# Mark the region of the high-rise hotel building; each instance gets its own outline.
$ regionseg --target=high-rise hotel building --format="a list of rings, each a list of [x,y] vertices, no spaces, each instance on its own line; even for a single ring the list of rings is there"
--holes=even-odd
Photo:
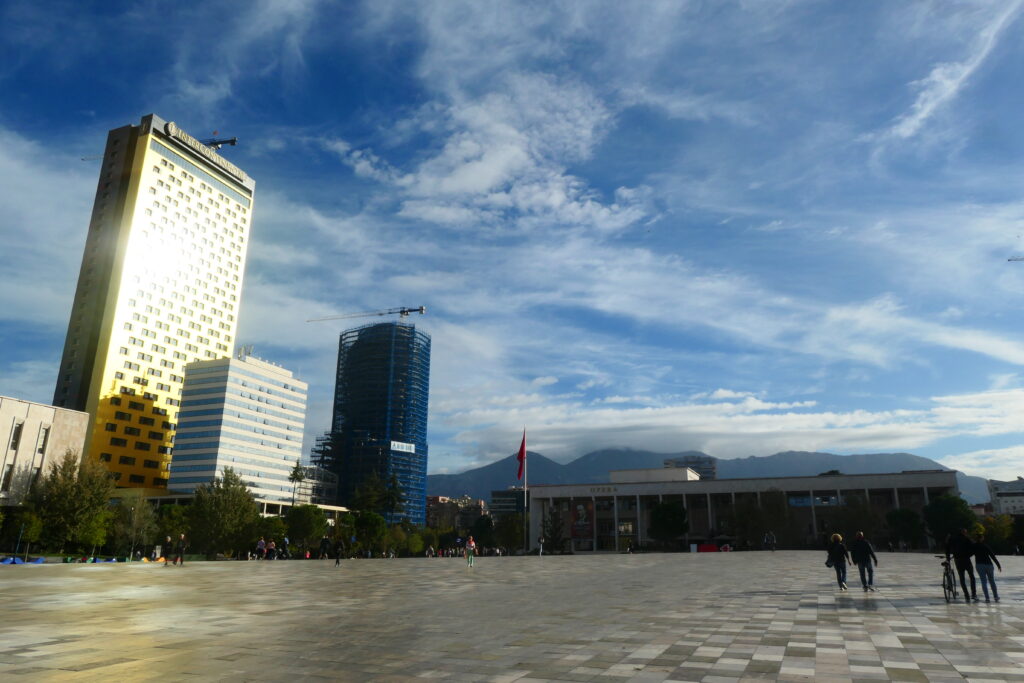
[[[185,364],[233,355],[244,267],[252,220],[254,181],[242,170],[175,125],[151,114],[139,123],[109,131],[54,398],[54,405],[88,412],[91,418],[86,444],[87,455],[106,464],[121,487],[166,488]]]

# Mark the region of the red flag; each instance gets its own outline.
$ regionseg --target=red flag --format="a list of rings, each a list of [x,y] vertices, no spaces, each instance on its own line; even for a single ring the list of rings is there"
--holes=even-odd
[[[522,441],[517,457],[518,464],[518,470],[517,479],[522,479],[524,474],[524,470],[526,462],[526,443],[525,428],[524,430]]]

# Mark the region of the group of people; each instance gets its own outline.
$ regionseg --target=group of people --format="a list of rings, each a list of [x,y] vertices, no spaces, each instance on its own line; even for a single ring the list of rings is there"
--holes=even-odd
[[[976,541],[970,537],[969,531],[965,528],[947,538],[945,549],[946,563],[952,558],[967,603],[978,600],[976,588],[975,569],[980,577],[985,601],[990,603],[990,595],[996,602],[1000,600],[995,580],[996,568],[1001,572],[1001,566],[993,551],[984,541],[984,536],[979,536]],[[834,569],[839,589],[847,591],[847,565],[850,561],[858,567],[864,592],[874,592],[874,568],[879,564],[871,544],[864,536],[863,532],[857,532],[854,542],[848,551],[840,534],[833,534],[830,539],[826,565]]]
[[[161,549],[161,556],[165,562],[165,567],[172,564],[180,566],[184,565],[184,553],[188,546],[185,534],[181,533],[177,541],[173,541],[171,536],[166,536],[165,541]],[[156,560],[155,554],[155,548],[153,560]]]
[[[974,569],[976,568],[981,581],[985,602],[990,602],[989,586],[991,586],[992,597],[996,602],[1000,601],[995,580],[996,567],[1001,573],[1001,565],[992,550],[984,541],[984,535],[975,540],[970,537],[968,530],[964,528],[947,538],[945,552],[947,563],[952,557],[964,595],[966,602],[978,601]],[[967,576],[969,577],[970,593],[968,589]]]
[[[847,564],[852,561],[858,568],[864,592],[875,592],[874,583],[874,568],[877,567],[878,561],[871,544],[865,537],[863,532],[857,532],[855,540],[850,549],[847,549],[840,534],[836,533],[831,536],[827,554],[826,566],[833,568],[836,574],[837,582],[840,590],[844,591],[848,590],[847,581]]]

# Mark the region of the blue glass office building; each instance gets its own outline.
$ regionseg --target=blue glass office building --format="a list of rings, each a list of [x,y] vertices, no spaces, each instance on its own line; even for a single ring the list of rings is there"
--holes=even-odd
[[[425,502],[428,453],[427,436],[427,416],[429,385],[430,337],[410,324],[398,322],[373,324],[343,332],[340,337],[332,424],[330,458],[324,465],[339,475],[339,504],[349,505],[355,492],[372,472],[385,482],[395,475],[403,493],[403,512],[387,516],[389,523],[404,519],[416,525],[425,525]]]

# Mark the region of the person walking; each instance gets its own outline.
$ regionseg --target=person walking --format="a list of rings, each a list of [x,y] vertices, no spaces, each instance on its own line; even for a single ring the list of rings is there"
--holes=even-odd
[[[266,542],[262,536],[261,536],[257,542],[256,547],[256,560],[262,560],[265,558],[266,550]]]
[[[476,544],[471,534],[466,541],[464,552],[467,560],[468,567],[472,568],[474,565],[474,558],[476,551]]]
[[[873,583],[873,568],[877,566],[878,561],[871,543],[867,541],[863,532],[859,531],[855,535],[855,540],[850,549],[850,555],[854,564],[858,566],[860,578],[865,592],[876,592]]]
[[[334,550],[336,558],[335,567],[340,567],[343,550],[343,544],[340,536],[335,542],[334,546]]]
[[[322,538],[320,542],[319,550],[318,559],[326,559],[329,557],[330,545],[329,537],[325,534]]]
[[[845,591],[848,589],[846,582],[847,574],[847,564],[850,560],[849,553],[840,534],[834,533],[830,539],[830,544],[827,549],[828,555],[826,565],[834,569],[840,590]]]
[[[947,563],[952,555],[966,602],[973,600],[977,601],[976,583],[972,560],[975,550],[975,545],[969,536],[967,528],[962,528],[958,534],[947,537],[946,550],[946,557]],[[970,593],[968,591],[965,574],[970,576]]]
[[[183,566],[184,562],[184,554],[188,544],[184,533],[182,533],[179,538],[175,546],[175,551],[174,564]]]
[[[995,580],[995,567],[1001,572],[1001,566],[993,551],[985,542],[984,536],[980,535],[974,549],[975,564],[981,583],[986,603],[990,602],[989,591],[989,584],[991,584],[992,596],[996,602],[1000,602]]]
[[[164,561],[164,567],[170,566],[173,555],[173,542],[171,536],[167,535],[164,543],[161,548],[161,555]]]

